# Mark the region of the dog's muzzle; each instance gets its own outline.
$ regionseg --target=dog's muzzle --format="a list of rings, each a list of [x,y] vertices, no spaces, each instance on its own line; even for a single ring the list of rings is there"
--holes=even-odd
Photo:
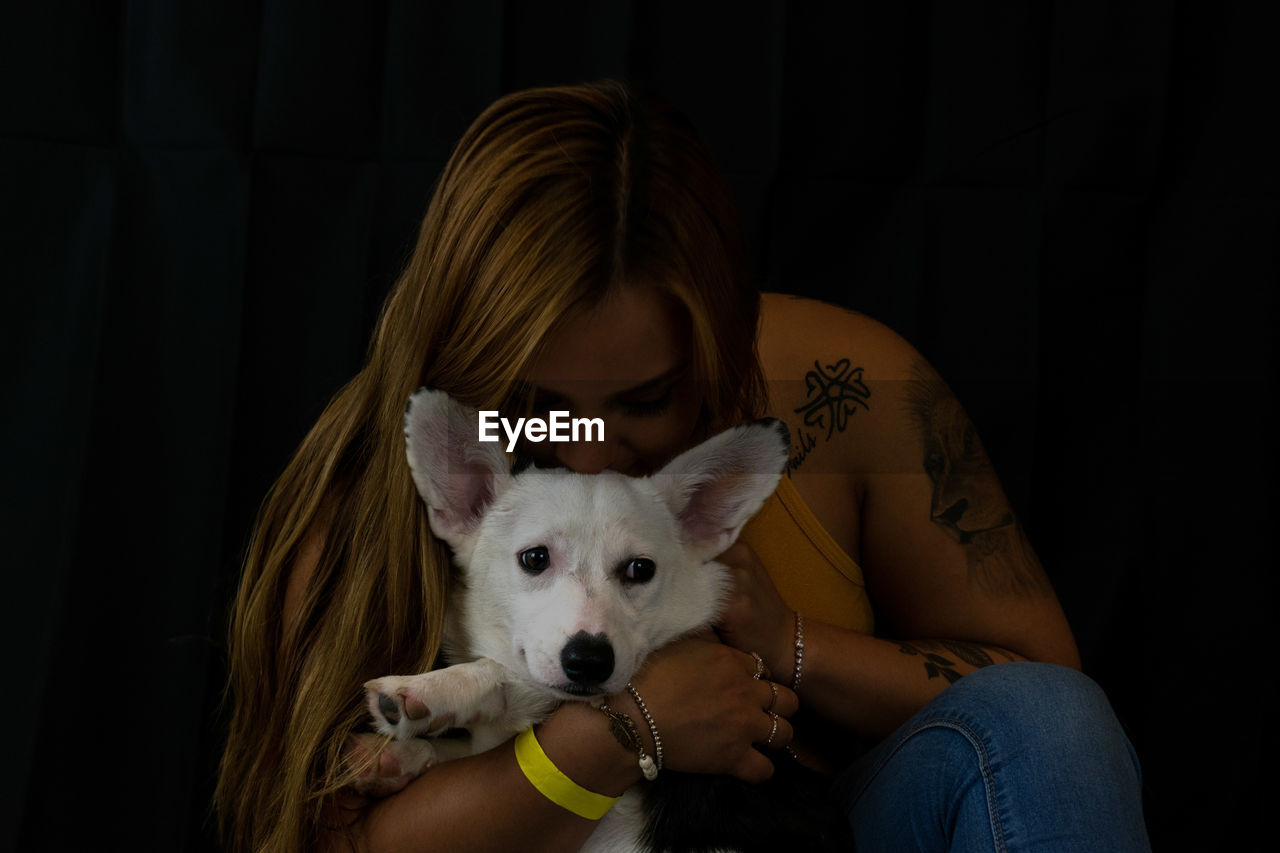
[[[615,661],[612,647],[606,634],[588,634],[584,631],[578,631],[562,649],[561,658],[562,670],[571,683],[565,689],[574,694],[589,695],[599,692],[599,688],[613,673]]]

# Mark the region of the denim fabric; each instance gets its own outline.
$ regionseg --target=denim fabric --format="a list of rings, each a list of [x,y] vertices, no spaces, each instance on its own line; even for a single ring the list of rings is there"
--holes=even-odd
[[[950,686],[908,722],[851,767],[837,782],[837,790],[846,803],[860,853],[924,851],[1053,851],[1150,851],[1142,815],[1140,771],[1137,758],[1100,687],[1072,669],[1045,664],[1016,662],[995,665],[971,673]]]

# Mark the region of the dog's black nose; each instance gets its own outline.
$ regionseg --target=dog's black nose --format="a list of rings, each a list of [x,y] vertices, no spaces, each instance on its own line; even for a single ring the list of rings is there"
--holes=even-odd
[[[602,684],[612,674],[614,666],[614,653],[606,635],[602,634],[589,635],[584,631],[578,631],[563,648],[561,656],[562,668],[566,676],[573,682],[580,684]]]

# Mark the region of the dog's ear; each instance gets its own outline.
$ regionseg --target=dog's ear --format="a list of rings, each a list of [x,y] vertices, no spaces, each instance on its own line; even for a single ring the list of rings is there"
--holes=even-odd
[[[775,419],[765,419],[727,430],[681,454],[652,476],[679,522],[684,543],[695,549],[701,559],[710,560],[734,542],[745,523],[756,513],[776,488],[788,456],[790,437],[785,424]]]
[[[430,524],[435,534],[455,548],[473,532],[484,512],[509,478],[507,461],[498,442],[480,442],[477,413],[454,400],[442,391],[420,389],[411,396],[405,414],[405,431],[408,461],[416,488],[428,507]]]

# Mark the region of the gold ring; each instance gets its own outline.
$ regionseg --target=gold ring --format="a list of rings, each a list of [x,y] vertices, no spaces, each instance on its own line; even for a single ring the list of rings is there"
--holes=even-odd
[[[753,651],[749,654],[754,658],[756,665],[756,670],[753,679],[758,680],[768,671],[762,657],[758,653]]]
[[[774,713],[770,713],[772,720],[772,727],[769,735],[764,744],[766,746],[771,746],[777,731],[779,718],[778,714]]]
[[[774,711],[778,697],[778,689],[777,684],[773,682],[768,682],[771,689],[771,699],[769,705],[764,709],[766,713],[771,713]]]

